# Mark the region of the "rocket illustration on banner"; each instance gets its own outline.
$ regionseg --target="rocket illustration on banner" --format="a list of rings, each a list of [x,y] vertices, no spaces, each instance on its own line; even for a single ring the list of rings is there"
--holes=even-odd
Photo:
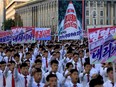
[[[73,2],[70,2],[67,9],[64,21],[64,29],[69,29],[70,27],[76,29],[77,29],[78,25],[77,23],[77,19],[75,9],[72,3]]]
[[[61,31],[65,31],[66,30],[68,32],[72,32],[70,31],[74,32],[76,30],[77,31],[81,30],[82,26],[81,28],[81,24],[77,17],[75,9],[73,4],[72,1],[70,1],[68,6],[66,12],[65,16],[60,25],[60,29],[59,33],[61,33]]]

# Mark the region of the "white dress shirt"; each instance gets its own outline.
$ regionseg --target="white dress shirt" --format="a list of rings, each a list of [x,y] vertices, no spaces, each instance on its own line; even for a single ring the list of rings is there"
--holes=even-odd
[[[4,75],[2,70],[0,70],[0,87],[4,87],[3,84],[3,75]]]
[[[38,83],[35,82],[35,80],[32,84],[32,87],[38,87]],[[43,83],[39,83],[39,87],[44,87],[45,84]]]
[[[34,56],[36,57],[38,54],[38,50],[37,46],[34,50]]]
[[[69,82],[67,84],[67,81],[64,85],[64,87],[74,87],[74,85],[71,81]],[[76,86],[77,87],[85,87],[81,85],[82,84],[77,83]]]
[[[104,87],[116,87],[116,82],[115,85],[113,86],[111,81],[108,79],[103,85]]]
[[[12,74],[10,70],[9,70],[6,75],[6,87],[12,87]],[[16,83],[15,86],[16,87],[17,87]],[[13,76],[14,76],[14,75],[13,74]]]
[[[95,64],[95,68],[99,73],[100,71],[100,67],[102,67],[102,64]]]
[[[85,74],[85,75],[82,73],[81,72],[79,76],[80,80],[80,81],[83,86],[83,87],[87,87],[86,86],[88,83],[88,74]],[[89,74],[89,82],[91,80],[91,76]]]
[[[65,58],[61,60],[63,65],[63,71],[65,69],[66,65],[68,62],[72,62],[74,60],[71,58],[65,57]]]
[[[3,56],[3,62],[4,60],[7,64],[9,59],[6,55],[4,58]]]
[[[42,59],[42,67],[45,72],[49,70],[50,70],[50,58],[47,58],[47,61],[48,67],[46,67],[46,58],[44,56]]]
[[[2,61],[3,57],[3,56],[0,55],[0,61]]]
[[[98,74],[98,71],[94,68],[93,67],[90,71],[90,75],[92,78],[93,74]]]
[[[71,81],[71,77],[69,76],[66,78],[66,82],[70,82]],[[67,75],[69,72],[70,71],[66,70],[64,75]]]
[[[107,72],[107,68],[100,67],[100,74],[103,78],[103,81],[106,82],[108,78],[107,74],[106,70]]]
[[[78,62],[80,63],[81,67],[81,72],[83,72],[84,68],[85,58],[83,57],[84,58],[79,58]],[[81,61],[82,61],[82,62],[81,63]]]
[[[18,71],[15,67],[14,74],[14,75],[16,83],[16,87],[25,87],[25,76],[22,74],[18,73]],[[26,75],[27,79],[26,77],[27,83],[27,85],[26,83],[27,87],[28,87],[30,78],[32,77],[28,75],[27,77]]]
[[[74,67],[73,66],[74,70],[76,68],[78,71],[80,75],[81,72],[81,65],[78,61],[76,64],[73,60],[72,63]]]

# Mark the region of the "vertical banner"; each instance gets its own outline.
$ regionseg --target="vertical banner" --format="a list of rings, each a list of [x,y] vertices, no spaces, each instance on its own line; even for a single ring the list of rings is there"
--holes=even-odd
[[[49,28],[35,28],[35,34],[36,40],[51,40],[51,29]]]
[[[12,39],[11,34],[12,36],[12,32],[10,31],[0,31],[0,43],[9,43]]]
[[[82,39],[83,37],[83,27],[84,23],[83,25],[84,18],[83,17],[84,13],[83,9],[84,11],[84,1],[82,0],[59,0],[58,3],[59,3],[58,7],[59,11],[58,9],[59,14],[58,18],[59,22],[58,26],[59,26],[58,30],[59,40],[67,40],[71,39],[73,40]]]
[[[103,28],[96,28],[88,29],[88,40],[89,44],[90,56],[90,60],[92,64],[100,63],[111,62],[116,62],[116,27],[107,27]]]
[[[34,43],[35,42],[35,38],[33,32],[35,28],[33,27],[12,27],[12,34],[13,32],[12,37],[12,43],[16,44],[17,43]]]

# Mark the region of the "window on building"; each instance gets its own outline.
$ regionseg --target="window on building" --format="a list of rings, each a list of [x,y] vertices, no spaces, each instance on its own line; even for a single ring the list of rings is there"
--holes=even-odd
[[[103,11],[100,11],[100,16],[103,16]]]
[[[96,7],[96,1],[93,1],[93,6]]]
[[[103,7],[104,4],[102,3],[104,2],[100,2],[100,7]]]
[[[96,25],[96,19],[93,19],[93,25]]]
[[[87,0],[85,4],[86,6],[87,8],[89,6],[89,2]]]
[[[90,6],[93,7],[93,1],[90,1]]]
[[[116,21],[115,23],[116,20],[113,20],[113,25],[116,25]]]
[[[93,17],[96,17],[96,11],[93,11]]]
[[[89,25],[89,19],[86,19],[86,25]]]
[[[87,9],[86,13],[86,16],[89,16],[89,11]]]
[[[103,19],[100,19],[100,25],[103,25]]]
[[[100,1],[97,2],[98,7],[100,7]]]

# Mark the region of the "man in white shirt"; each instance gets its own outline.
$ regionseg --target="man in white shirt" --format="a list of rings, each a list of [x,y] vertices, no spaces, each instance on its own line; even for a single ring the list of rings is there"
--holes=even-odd
[[[111,67],[107,69],[108,80],[102,85],[105,87],[116,87],[115,83],[116,84],[115,82],[114,84],[114,79],[113,68]],[[115,74],[116,74],[116,73],[115,72]]]
[[[33,50],[32,48],[29,48],[28,52],[29,52],[31,56],[31,60],[34,62],[36,60],[36,56],[35,58]]]
[[[6,82],[6,87],[16,87],[15,79],[14,74],[15,62],[14,61],[10,61],[9,63],[8,61],[7,69],[6,67],[4,74],[5,72]]]
[[[30,62],[30,68],[34,62],[31,57],[31,55],[28,51],[26,54],[26,60],[25,58],[23,62],[27,61],[28,59]]]
[[[0,87],[5,87],[6,85],[6,79],[4,73],[6,65],[6,62],[2,61],[0,63]]]
[[[67,82],[71,81],[71,77],[66,75],[70,73],[70,70],[74,69],[73,68],[73,64],[70,62],[69,61],[66,65],[66,68],[63,75],[66,76],[67,76],[66,81]]]
[[[62,61],[60,60],[60,56],[57,55],[61,52],[53,52],[51,60],[57,60],[59,62],[58,71],[59,73],[63,73],[64,69],[63,71]]]
[[[3,62],[4,60],[7,64],[8,63],[11,56],[11,52],[10,51],[12,50],[8,49],[6,51],[6,55],[7,56],[3,57]]]
[[[79,79],[78,72],[76,69],[72,69],[70,72],[71,81],[69,82],[65,82],[64,87],[83,87],[79,82],[78,84]]]
[[[107,67],[108,67],[107,63],[102,63],[102,67],[100,67],[100,74],[103,78],[104,82],[106,82],[108,78],[107,75]]]
[[[81,68],[82,68],[79,62],[78,63],[79,55],[78,53],[74,53],[73,56],[73,61],[72,62],[74,67],[73,68],[78,70],[79,74],[81,73]]]
[[[41,82],[42,76],[44,76],[42,75],[42,70],[40,68],[35,68],[35,71],[34,70],[32,74],[33,74],[33,77],[32,76],[29,83],[29,86],[28,87],[44,87],[44,83]],[[33,79],[34,78],[34,79]]]
[[[102,76],[98,75],[97,78],[92,79],[89,84],[90,85],[85,87],[104,87],[103,84],[104,83],[103,80]]]
[[[20,67],[21,73],[19,73],[17,67],[15,69],[14,75],[16,83],[16,87],[28,87],[30,78],[31,78],[28,71],[28,65],[26,63],[22,63]]]
[[[52,60],[51,63],[51,71],[50,71],[45,74],[45,78],[50,74],[56,74],[56,77],[57,75],[59,87],[62,87],[60,86],[64,83],[63,82],[65,79],[63,75],[64,74],[62,74],[57,71],[58,69],[58,61],[56,60]]]
[[[81,69],[81,73],[84,69],[84,66],[83,66],[85,62],[84,53],[83,49],[82,51],[81,49],[79,52],[79,63],[80,63],[82,68]]]
[[[44,87],[60,87],[62,86],[58,86],[58,80],[57,82],[58,79],[56,75],[57,74],[49,74],[46,78],[47,83],[46,84]]]
[[[50,68],[50,59],[52,59],[48,57],[48,51],[44,51],[42,61],[42,67],[46,73],[47,72],[48,72]]]
[[[84,72],[82,74],[81,72],[79,76],[80,78],[80,82],[82,83],[83,87],[85,87],[91,79],[91,77],[90,73],[91,67],[90,63],[84,63]]]
[[[71,50],[70,50],[66,53],[66,57],[63,59],[62,60],[63,65],[63,69],[65,69],[66,65],[68,62],[72,62],[73,61],[72,57],[72,53],[73,54]]]

